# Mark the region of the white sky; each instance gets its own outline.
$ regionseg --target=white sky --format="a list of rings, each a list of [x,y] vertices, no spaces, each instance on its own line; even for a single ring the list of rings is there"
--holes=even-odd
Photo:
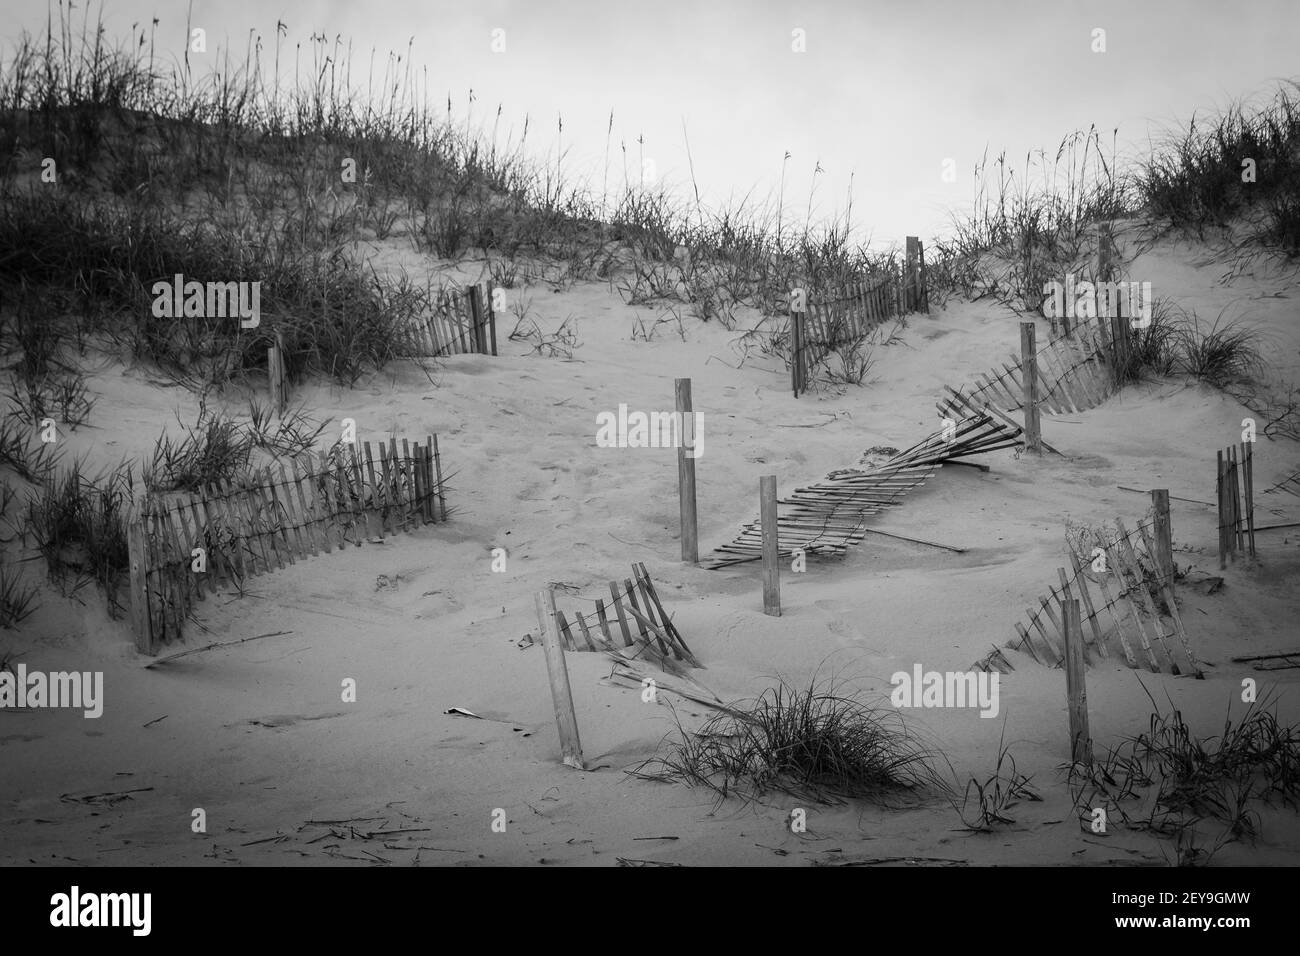
[[[1019,169],[1029,148],[1054,151],[1064,135],[1080,127],[1119,128],[1121,147],[1144,145],[1150,132],[1299,75],[1300,4],[1296,0],[1057,2],[1046,0],[827,0],[821,3],[768,0],[343,0],[195,0],[193,19],[208,31],[209,59],[228,41],[241,63],[250,29],[260,32],[267,52],[273,50],[277,18],[289,26],[282,61],[314,31],[354,41],[353,85],[364,79],[371,47],[405,53],[409,38],[440,104],[449,92],[461,119],[472,87],[475,120],[489,123],[498,103],[505,107],[503,128],[533,117],[529,141],[538,157],[555,146],[555,118],[561,114],[573,172],[601,184],[609,111],[615,111],[609,182],[622,184],[621,138],[626,140],[634,170],[640,134],[661,178],[684,185],[690,183],[681,127],[685,119],[699,187],[707,200],[753,192],[759,199],[775,194],[787,152],[786,214],[802,218],[818,161],[813,218],[841,211],[853,173],[854,221],[882,241],[943,230],[948,211],[970,200],[973,165],[983,153],[1005,151]],[[158,46],[180,54],[188,0],[105,0],[104,17],[109,37],[127,39],[132,23],[159,17]],[[47,5],[35,0],[6,1],[5,52],[22,28],[43,31]],[[1091,53],[1091,30],[1106,29],[1107,53]],[[941,181],[943,159],[957,161],[957,183]],[[505,30],[506,52],[490,51],[492,29]],[[791,51],[793,29],[806,30],[806,53]]]

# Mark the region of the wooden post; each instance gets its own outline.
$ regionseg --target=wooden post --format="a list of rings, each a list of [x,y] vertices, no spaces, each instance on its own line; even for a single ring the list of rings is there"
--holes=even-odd
[[[918,237],[912,236],[906,236],[906,276],[904,286],[904,308],[909,312],[918,310],[920,295],[920,242]]]
[[[564,763],[579,770],[584,770],[578,730],[565,658],[557,623],[557,612],[552,589],[548,588],[538,592],[536,597],[544,651],[555,715]]]
[[[772,616],[781,616],[778,520],[776,494],[776,476],[760,477],[760,516],[762,536],[763,588],[764,612]]]
[[[923,244],[918,240],[919,279],[920,291],[920,305],[921,309],[924,313],[929,314],[930,310],[928,299],[928,291],[926,269]]]
[[[1042,454],[1042,449],[1038,400],[1038,379],[1036,353],[1036,330],[1034,322],[1021,322],[1021,353],[1024,417],[1024,428],[1027,450],[1036,454]]]
[[[1157,553],[1152,556],[1158,564],[1158,572],[1165,584],[1172,587],[1174,580],[1174,568],[1172,556],[1172,542],[1170,516],[1169,493],[1167,489],[1154,489],[1150,492],[1154,510],[1155,547]]]
[[[803,312],[791,312],[791,349],[792,359],[791,363],[793,395],[797,399],[801,393],[803,384],[802,367],[803,343]]]
[[[691,382],[689,378],[675,379],[675,393],[676,411],[680,422],[678,451],[679,511],[681,538],[681,560],[692,565],[698,565],[698,540],[695,459],[687,455],[686,436],[691,435],[693,446],[697,447],[695,434]]]
[[[287,403],[287,391],[283,353],[283,341],[281,331],[275,330],[273,344],[268,348],[268,369],[270,400],[272,409],[277,416],[282,415]]]
[[[489,293],[486,301],[486,306],[490,336],[490,340],[491,356],[497,356],[497,337],[496,312],[493,304],[495,296],[495,289],[489,289]]]
[[[1243,443],[1242,449],[1243,472],[1245,496],[1246,519],[1248,531],[1249,552],[1252,559],[1256,558],[1253,484],[1253,443]]]
[[[1083,640],[1078,599],[1070,599],[1062,602],[1064,621],[1065,658],[1069,720],[1072,760],[1077,763],[1092,763],[1092,750],[1088,721]]]
[[[141,653],[150,654],[154,652],[152,637],[151,618],[148,601],[145,529],[142,517],[135,513],[127,526],[129,560],[130,614],[136,649]]]
[[[443,480],[437,434],[429,436],[433,452],[433,457],[435,469],[435,477],[436,483],[435,488],[441,519],[444,523],[447,518]]]
[[[1226,569],[1227,563],[1227,536],[1226,523],[1227,517],[1225,467],[1223,450],[1218,450],[1217,455],[1217,466],[1216,493],[1218,520],[1218,535],[1220,570]]]
[[[474,351],[482,354],[487,352],[486,340],[484,332],[482,292],[480,285],[476,284],[468,288],[468,297],[472,327],[472,333],[471,338]]]

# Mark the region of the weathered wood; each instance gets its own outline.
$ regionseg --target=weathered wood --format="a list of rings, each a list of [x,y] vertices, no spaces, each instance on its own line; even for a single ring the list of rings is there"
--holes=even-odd
[[[1254,506],[1253,473],[1253,443],[1243,443],[1243,472],[1245,495],[1245,516],[1249,546],[1249,552],[1252,559],[1256,558]]]
[[[129,603],[131,623],[137,651],[144,654],[153,654],[152,623],[148,599],[146,534],[142,515],[135,515],[127,523],[129,574]]]
[[[637,600],[635,587],[630,579],[624,579],[625,594],[628,600],[628,606],[630,610],[640,611],[640,606]],[[648,642],[648,633],[643,623],[639,622],[639,628],[638,632],[640,640],[644,642]]]
[[[1082,569],[1078,556],[1071,552],[1070,558],[1074,574],[1073,580],[1077,584],[1079,593],[1092,631],[1094,643],[1101,657],[1109,657],[1109,650],[1106,645],[1087,583],[1087,578]],[[1062,583],[1064,588],[1064,572],[1062,571]],[[1073,597],[1071,593],[1066,597]]]
[[[1078,600],[1066,600],[1063,605],[1064,616],[1065,662],[1072,760],[1076,763],[1091,764],[1092,758],[1091,740],[1088,719],[1086,687],[1086,671],[1083,652],[1084,640],[1080,621],[1079,604]]]
[[[1229,510],[1227,502],[1227,488],[1224,452],[1220,449],[1217,453],[1216,491],[1217,497],[1219,557],[1221,571],[1227,568],[1227,523],[1229,519]]]
[[[615,581],[609,581],[609,587],[612,601],[620,627],[625,647],[630,647],[634,644],[621,600],[621,596]]]
[[[1060,666],[1064,660],[1064,650],[1053,642],[1040,620],[1038,613],[1032,609],[1027,609],[1030,624],[1038,633],[1046,646],[1050,649],[1055,660],[1055,665]]]
[[[644,616],[652,626],[651,632],[659,643],[660,652],[667,657],[676,650],[672,646],[671,639],[667,640],[660,634],[661,629],[661,621],[656,621],[653,609],[653,604],[648,591],[635,563],[633,569],[636,585],[640,590],[644,607]],[[634,601],[631,606],[639,611],[639,606]],[[675,654],[680,658],[680,653]]]
[[[1144,592],[1145,588],[1139,576],[1137,586],[1130,585],[1127,579],[1126,564],[1122,556],[1121,547],[1124,540],[1120,540],[1106,552],[1110,566],[1118,578],[1120,591],[1117,598],[1128,606],[1131,618],[1138,634],[1140,643],[1146,653],[1153,672],[1159,672],[1161,668],[1142,620],[1138,602],[1133,599],[1132,594],[1135,588]],[[1163,642],[1157,634],[1157,639],[1163,648]],[[1171,662],[1176,669],[1176,663]]]
[[[695,463],[695,459],[687,455],[686,436],[689,430],[693,446],[697,440],[695,436],[691,381],[688,377],[675,379],[675,392],[676,412],[679,417],[681,441],[677,450],[679,489],[679,520],[681,539],[681,561],[694,565],[699,564]]]
[[[436,476],[436,482],[434,486],[436,490],[441,518],[444,523],[447,519],[447,513],[445,500],[443,479],[437,434],[429,436],[433,451],[433,459]]]
[[[548,588],[538,593],[539,609],[539,621],[555,717],[559,734],[562,757],[565,764],[580,770],[584,769],[578,728],[564,652],[560,639],[553,591]]]
[[[779,548],[776,480],[776,476],[762,476],[760,480],[760,519],[762,531],[763,565],[763,595],[764,613],[773,616],[781,616]]]
[[[574,611],[574,616],[585,643],[589,651],[594,651],[598,649],[590,634],[587,624],[581,612]]]
[[[300,471],[298,459],[295,455],[289,462],[291,472],[293,476],[292,486],[298,502],[303,524],[303,534],[312,557],[319,555],[318,539],[319,535],[318,518],[313,508],[309,507],[304,489],[304,479]],[[328,540],[326,535],[325,542],[328,551]]]
[[[643,563],[638,562],[633,565],[634,571],[641,583],[644,592],[657,611],[660,620],[673,645],[674,653],[678,659],[686,659],[694,663],[698,663],[678,630],[671,620],[658,596],[657,591]]]
[[[1154,489],[1150,491],[1154,514],[1154,549],[1152,556],[1158,567],[1158,573],[1163,583],[1172,585],[1174,580],[1174,565],[1172,555],[1172,538],[1170,514],[1170,497],[1167,489]]]
[[[1031,655],[1037,663],[1044,665],[1052,664],[1050,654],[1046,661],[1039,654],[1037,649],[1034,645],[1029,632],[1017,621],[1014,625],[1021,639],[1021,647]]]
[[[1022,321],[1021,326],[1021,364],[1023,380],[1024,410],[1024,432],[1026,440],[1026,450],[1036,454],[1042,454],[1040,419],[1038,404],[1038,378],[1035,348],[1035,323]]]

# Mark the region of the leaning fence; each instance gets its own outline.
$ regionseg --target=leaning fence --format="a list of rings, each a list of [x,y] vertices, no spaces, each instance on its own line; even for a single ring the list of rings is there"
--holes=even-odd
[[[195,604],[225,588],[242,589],[249,578],[293,565],[297,560],[336,550],[447,519],[445,486],[436,436],[430,435],[425,444],[392,438],[372,449],[371,444],[339,444],[316,459],[306,454],[259,468],[238,482],[220,481],[203,487],[199,493],[146,495],[129,526],[131,620],[138,650],[151,655],[162,645],[180,639]]]

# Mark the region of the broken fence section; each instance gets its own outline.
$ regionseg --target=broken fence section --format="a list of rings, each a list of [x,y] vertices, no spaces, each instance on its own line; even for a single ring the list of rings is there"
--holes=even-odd
[[[227,480],[205,487],[201,494],[146,495],[129,530],[131,549],[131,612],[138,650],[152,655],[159,646],[179,639],[193,604],[226,587],[241,589],[249,578],[294,564],[297,559],[332,551],[447,519],[445,490],[436,436],[429,436],[426,445],[393,438],[376,446],[337,445],[317,459],[307,454],[258,469],[236,485]]]
[[[587,613],[573,611],[573,626],[562,609],[556,612],[558,631],[567,651],[613,651],[619,648],[638,648],[637,657],[648,657],[666,664],[674,660],[698,667],[699,663],[666,612],[644,563],[632,564],[633,578],[609,582],[610,600],[598,599]]]
[[[1116,519],[1118,534],[1086,563],[1071,554],[1072,569],[1057,568],[1059,588],[1049,585],[1048,594],[1037,598],[1037,606],[1027,609],[1027,622],[1014,625],[1019,636],[1004,646],[1026,654],[1041,665],[1062,667],[1065,659],[1064,602],[1080,599],[1085,658],[1090,664],[1105,659],[1123,660],[1129,667],[1179,675],[1185,673],[1200,677],[1202,668],[1192,653],[1175,599],[1172,569],[1162,569],[1155,556],[1154,527],[1140,521],[1134,532],[1128,532],[1121,519]],[[1005,672],[1014,669],[999,647],[973,666],[977,670]]]
[[[798,489],[778,503],[782,507],[777,519],[779,555],[787,558],[795,553],[842,556],[850,545],[859,544],[868,532],[867,519],[901,502],[902,497],[932,477],[938,467],[946,463],[959,463],[963,457],[1017,445],[1017,429],[981,411],[965,416],[905,451],[899,452],[882,465],[866,470],[851,469],[835,472],[822,482]],[[718,547],[701,566],[710,570],[761,559],[762,531],[761,519],[747,524],[732,543]]]

